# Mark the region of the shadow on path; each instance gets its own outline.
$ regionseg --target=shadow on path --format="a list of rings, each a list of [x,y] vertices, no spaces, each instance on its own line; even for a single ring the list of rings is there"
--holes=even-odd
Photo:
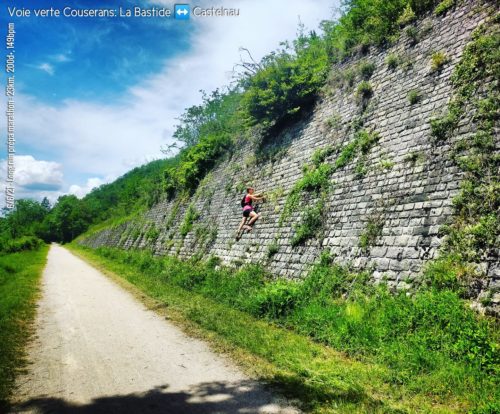
[[[60,398],[46,397],[36,397],[13,407],[11,413],[76,414],[107,414],[116,413],[125,414],[152,413],[179,414],[183,413],[192,414],[218,413],[222,414],[237,413],[298,413],[299,411],[290,407],[284,407],[271,400],[270,393],[267,399],[263,399],[263,390],[253,381],[246,380],[235,383],[217,382],[200,384],[186,391],[168,392],[168,385],[159,386],[144,393],[100,397],[87,404],[80,405]]]

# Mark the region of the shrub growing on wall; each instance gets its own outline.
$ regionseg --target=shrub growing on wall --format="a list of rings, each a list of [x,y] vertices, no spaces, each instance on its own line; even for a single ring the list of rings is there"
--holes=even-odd
[[[326,77],[328,66],[328,60],[324,41],[314,33],[307,35],[302,35],[294,42],[293,46],[287,45],[282,49],[268,55],[262,60],[256,73],[243,79],[241,83],[245,90],[242,101],[242,107],[248,123],[252,125],[260,123],[266,126],[283,121],[288,117],[297,113],[304,107],[313,102]]]
[[[180,164],[176,167],[171,167],[165,171],[164,180],[164,189],[170,198],[179,190],[186,190],[190,192],[194,191],[203,178],[213,167],[221,155],[229,149],[232,143],[231,138],[228,134],[214,134],[202,138],[199,143],[194,146],[189,148],[182,154]]]

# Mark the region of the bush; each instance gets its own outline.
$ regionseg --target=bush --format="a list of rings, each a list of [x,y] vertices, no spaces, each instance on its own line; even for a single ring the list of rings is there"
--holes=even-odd
[[[436,7],[433,13],[437,16],[444,14],[456,4],[456,0],[442,0]]]
[[[156,241],[158,238],[160,233],[159,232],[153,225],[151,228],[149,228],[145,235],[146,239],[152,243],[156,242]]]
[[[267,284],[258,291],[253,301],[255,308],[254,313],[260,316],[267,316],[274,319],[282,318],[290,313],[297,305],[301,299],[301,292],[300,285],[297,283],[281,280]]]
[[[420,90],[414,89],[409,91],[407,97],[410,104],[410,105],[414,105],[418,103],[421,99],[421,95],[419,91]]]
[[[179,229],[179,232],[182,237],[185,237],[191,230],[193,226],[193,223],[198,219],[200,215],[199,214],[196,210],[193,204],[190,204],[185,214],[184,219]]]
[[[375,70],[375,64],[372,62],[367,62],[365,61],[360,63],[359,68],[359,72],[361,77],[365,80],[369,80]]]
[[[362,154],[367,154],[374,145],[379,141],[380,137],[379,133],[375,131],[368,131],[363,129],[357,133],[356,137],[357,143]]]
[[[356,92],[356,99],[357,103],[361,105],[363,111],[365,110],[367,106],[369,101],[373,94],[373,90],[371,85],[370,83],[366,81],[362,81],[358,86]]]
[[[318,168],[322,166],[320,165],[325,161],[327,157],[331,155],[335,152],[335,148],[331,146],[326,146],[326,147],[319,149],[316,150],[313,154],[311,158],[311,160],[314,166]]]
[[[419,41],[419,33],[417,28],[413,26],[410,26],[406,28],[405,32],[410,41],[411,44],[414,45],[418,43]]]
[[[463,266],[471,266],[475,263],[483,262],[489,257],[495,257],[500,223],[498,212],[500,204],[500,184],[498,180],[498,157],[495,151],[495,123],[498,117],[499,95],[494,85],[490,85],[491,74],[498,73],[500,64],[497,54],[491,52],[500,48],[500,28],[497,18],[477,29],[472,35],[472,40],[466,47],[459,63],[455,68],[451,78],[455,91],[455,98],[448,105],[448,114],[434,123],[435,130],[446,138],[456,126],[464,113],[474,112],[475,133],[459,140],[455,145],[452,159],[464,174],[459,194],[453,199],[454,213],[454,222],[447,227],[447,237],[443,246],[444,251],[459,257]],[[485,98],[478,98],[484,89]]]
[[[296,210],[300,203],[303,191],[311,193],[317,197],[327,190],[330,185],[330,177],[336,167],[333,167],[325,162],[326,158],[336,150],[332,147],[328,146],[314,152],[312,158],[313,166],[304,165],[303,169],[304,175],[294,186],[287,197],[284,208],[279,220],[280,227],[285,220],[289,219],[292,213]],[[322,214],[323,203],[320,203],[304,216],[307,222],[297,227],[296,244],[299,244],[315,234],[317,227],[312,215],[314,208],[320,208],[319,215]]]
[[[393,161],[389,159],[382,159],[379,161],[379,165],[381,169],[386,170],[391,170],[394,166],[395,165],[394,161]]]
[[[356,77],[356,72],[353,67],[349,67],[340,71],[336,70],[331,72],[329,76],[327,81],[330,86],[336,88],[349,88],[353,87]]]
[[[415,13],[412,8],[410,3],[408,3],[401,15],[398,18],[397,23],[400,27],[405,26],[410,23],[411,23],[416,20],[416,16]]]
[[[330,146],[316,150],[312,157],[313,164],[312,168],[306,165],[304,169],[304,176],[298,181],[289,194],[286,201],[285,206],[279,220],[280,227],[290,216],[292,212],[296,210],[301,200],[302,192],[309,192],[321,198],[313,207],[310,207],[305,210],[300,224],[295,227],[295,234],[291,241],[292,246],[297,246],[314,237],[318,236],[322,228],[323,217],[324,213],[324,195],[330,184],[330,177],[333,172],[343,167],[355,157],[358,151],[364,156],[378,140],[380,136],[376,133],[362,130],[356,133],[355,139],[344,147],[335,161],[333,165],[325,163],[326,158],[335,152],[335,148]]]
[[[366,155],[370,150],[378,141],[380,137],[377,132],[370,132],[363,129],[356,132],[355,139],[346,145],[342,150],[336,160],[334,165],[336,170],[344,167],[353,159],[357,156],[358,152],[361,152],[362,155]],[[359,168],[364,169],[361,165]],[[357,172],[361,172],[360,170]]]
[[[270,258],[272,257],[279,252],[279,246],[275,240],[274,242],[269,245],[268,244],[267,253],[267,257]]]
[[[369,277],[369,273],[356,274],[349,272],[347,268],[331,263],[332,258],[324,254],[320,259],[320,263],[314,265],[305,279],[302,290],[304,303],[310,302],[314,301],[325,305],[329,304],[335,299],[339,299],[355,286],[361,288]]]
[[[361,160],[356,164],[355,171],[356,177],[359,179],[363,178],[368,172],[368,169],[365,163],[365,160]]]
[[[466,266],[458,255],[449,254],[441,257],[436,260],[429,263],[425,269],[423,283],[427,286],[440,290],[451,290],[460,294],[463,294],[466,287],[470,280],[471,275],[473,271],[470,267]]]
[[[440,0],[410,0],[409,3],[411,7],[415,12],[417,15],[421,15],[433,9],[434,8],[436,4],[438,4]]]
[[[328,186],[330,182],[329,179],[332,172],[332,167],[327,164],[323,163],[316,167],[307,170],[302,179],[297,183],[296,187],[297,191],[303,191],[312,192],[318,194],[320,191]]]
[[[200,182],[205,176],[214,166],[219,158],[231,148],[232,142],[231,138],[229,134],[221,133],[221,134],[205,136],[195,145],[184,150],[181,154],[181,159],[178,166],[168,168],[164,174],[164,190],[171,199],[177,192],[186,191],[191,193],[196,189]]]
[[[424,157],[424,155],[422,152],[416,151],[412,151],[405,156],[404,161],[409,163],[413,165],[415,165],[419,162],[423,161]]]
[[[303,301],[304,305],[297,308],[289,317],[292,326],[318,340],[352,355],[376,354],[376,359],[389,365],[397,374],[399,381],[411,382],[414,377],[424,373],[439,372],[444,366],[451,367],[458,361],[466,365],[471,364],[476,373],[498,369],[498,346],[487,321],[481,321],[472,310],[468,309],[455,293],[448,291],[422,291],[409,298],[404,292],[391,296],[385,287],[374,288],[368,293],[361,293],[355,284],[350,287],[341,288],[341,273],[331,280],[334,284],[327,290],[323,290],[320,283],[316,291],[321,293],[322,300],[313,297]],[[351,292],[348,300],[337,299],[339,287],[346,292]],[[324,271],[325,277],[334,274]],[[462,365],[463,373],[469,369]],[[327,294],[331,288],[335,293]]]
[[[359,99],[360,98],[369,98],[373,95],[373,91],[372,87],[370,83],[366,81],[362,81],[358,86],[356,93],[356,97]]]
[[[309,36],[301,35],[294,43],[293,47],[286,47],[265,57],[261,62],[256,73],[244,78],[241,83],[245,90],[242,100],[242,108],[250,125],[260,124],[266,127],[281,123],[312,103],[323,84],[328,70],[328,58],[322,39],[313,33]]]
[[[389,69],[394,70],[399,65],[400,61],[400,60],[399,56],[394,53],[389,53],[391,54],[388,54],[385,60],[385,62],[387,65]]]
[[[362,250],[366,252],[374,245],[381,234],[383,229],[383,222],[381,217],[370,217],[363,231],[360,236],[359,241],[359,246]]]
[[[25,236],[15,239],[9,239],[2,241],[0,250],[7,253],[12,253],[31,250],[38,250],[44,243],[42,240],[34,236]]]
[[[333,151],[333,147],[327,147],[324,149],[317,150],[313,155],[313,162],[316,164],[311,167],[304,165],[304,175],[294,186],[288,195],[286,200],[285,205],[279,220],[279,224],[281,227],[285,220],[289,219],[292,213],[296,210],[300,203],[303,192],[311,193],[317,197],[330,186],[330,177],[334,170],[332,166],[322,161]]]
[[[337,114],[336,114],[334,115],[333,115],[326,120],[325,123],[330,129],[337,128],[341,125],[341,120],[342,122],[341,116]]]
[[[291,245],[295,247],[302,244],[306,241],[318,235],[318,232],[322,229],[324,217],[323,218],[324,201],[320,199],[313,207],[309,207],[305,209],[301,222],[299,225],[295,227],[295,234],[291,241]]]
[[[431,57],[431,71],[435,72],[441,70],[444,65],[449,61],[449,59],[444,52],[440,51],[436,52],[434,52]]]
[[[329,51],[329,55],[341,58],[352,53],[355,49],[366,49],[366,45],[383,45],[394,35],[400,26],[408,23],[413,20],[415,15],[419,16],[434,8],[436,1],[432,0],[391,0],[351,0],[347,2],[348,10],[339,20],[338,24],[324,25]]]
[[[437,141],[441,141],[447,138],[453,129],[456,125],[457,121],[457,117],[453,113],[449,112],[447,114],[439,118],[434,118],[430,120],[431,134]]]
[[[173,137],[183,144],[186,149],[195,145],[204,137],[234,131],[241,126],[236,113],[239,108],[241,93],[236,90],[228,89],[222,92],[218,89],[208,94],[202,90],[202,104],[189,107],[185,111],[178,119],[179,123],[176,127]]]

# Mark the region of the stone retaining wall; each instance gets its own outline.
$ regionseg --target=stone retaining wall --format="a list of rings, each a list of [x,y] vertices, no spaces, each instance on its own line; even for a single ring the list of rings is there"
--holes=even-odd
[[[373,95],[364,111],[356,96],[356,87],[361,81],[359,74],[351,87],[345,82],[330,82],[311,113],[264,144],[257,138],[243,147],[211,172],[190,200],[162,201],[140,219],[88,236],[83,243],[93,246],[109,245],[127,248],[150,248],[158,255],[177,255],[183,258],[199,255],[216,255],[226,264],[238,264],[257,261],[263,263],[276,275],[299,279],[325,249],[334,254],[337,262],[359,268],[371,268],[375,279],[383,278],[396,287],[405,287],[418,277],[426,261],[435,257],[441,242],[439,227],[451,218],[453,198],[459,190],[461,173],[451,161],[449,153],[452,143],[473,132],[474,126],[469,119],[464,119],[453,139],[438,144],[431,139],[429,119],[445,112],[452,93],[450,76],[470,38],[471,32],[487,19],[494,8],[493,3],[470,1],[441,17],[428,16],[416,25],[419,40],[415,45],[403,30],[397,43],[385,50],[373,50],[333,69],[334,74],[342,73],[364,62],[374,62],[375,69],[369,81],[373,88]],[[354,139],[354,122],[362,123],[362,128],[379,134],[380,139],[367,154],[364,162],[366,173],[362,176],[356,172],[359,156],[332,175],[327,199],[323,233],[301,246],[293,247],[291,243],[295,225],[300,219],[304,205],[294,213],[290,221],[280,227],[279,220],[288,192],[303,175],[303,166],[310,162],[315,150],[329,146],[341,148]],[[235,232],[241,218],[240,201],[247,183],[271,196],[261,207],[262,217],[251,234],[244,234],[240,241],[235,242]],[[200,216],[185,237],[179,232],[186,210],[191,203]],[[360,237],[370,223],[377,221],[380,233],[369,247],[360,248]],[[440,71],[431,71],[431,54],[437,51],[443,51],[449,60]],[[489,266],[490,286],[500,286],[500,275],[497,263]],[[407,94],[412,90],[418,91],[422,99],[411,105]],[[388,55],[398,56],[399,64],[393,70],[387,66]],[[339,154],[338,150],[326,159],[332,164]]]

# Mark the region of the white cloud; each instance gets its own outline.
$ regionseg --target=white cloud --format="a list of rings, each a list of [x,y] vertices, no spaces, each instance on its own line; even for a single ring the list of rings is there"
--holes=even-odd
[[[61,191],[63,184],[63,176],[62,165],[57,162],[38,160],[28,154],[24,156],[14,156],[14,168],[15,166],[14,179],[15,195],[16,199],[27,198],[40,200],[45,196],[53,203],[59,196],[65,194]],[[6,179],[7,173],[7,164],[6,160],[0,160],[0,179],[2,182]]]
[[[112,180],[104,180],[97,177],[92,177],[94,178],[89,178],[84,186],[80,186],[75,184],[70,186],[69,190],[69,194],[75,195],[79,198],[83,198],[87,194],[93,189],[98,187]]]
[[[239,48],[243,46],[250,50],[256,60],[278,47],[280,41],[295,38],[299,18],[309,30],[316,28],[321,20],[331,18],[333,5],[339,1],[333,0],[287,0],[271,2],[267,0],[241,0],[237,1],[221,1],[218,5],[241,8],[240,17],[224,17],[196,18],[191,50],[166,62],[162,71],[129,89],[119,105],[110,105],[68,100],[57,106],[46,104],[26,95],[17,95],[16,127],[19,136],[27,137],[25,143],[33,154],[50,152],[51,158],[63,164],[66,175],[92,177],[120,176],[131,168],[153,158],[161,157],[160,147],[168,143],[164,137],[171,137],[176,120],[186,107],[200,102],[199,89],[209,91],[229,83],[231,69],[240,59]],[[70,191],[81,194],[89,190],[90,183],[77,182],[73,178]],[[155,0],[155,4],[164,3],[171,8],[171,2]],[[49,72],[54,69],[49,63],[42,70]]]
[[[54,61],[59,63],[63,63],[71,61],[71,60],[67,54],[55,54],[57,55],[52,55],[51,58]]]
[[[54,75],[54,66],[48,63],[43,63],[35,67],[47,73],[52,76],[53,75]]]
[[[58,190],[62,186],[63,178],[62,165],[59,163],[50,161],[36,160],[32,155],[27,155],[23,156],[14,156],[14,165],[15,169],[14,176],[15,185],[28,189],[32,188],[37,189],[41,188]],[[0,166],[2,177],[6,177],[6,160],[2,160]]]

